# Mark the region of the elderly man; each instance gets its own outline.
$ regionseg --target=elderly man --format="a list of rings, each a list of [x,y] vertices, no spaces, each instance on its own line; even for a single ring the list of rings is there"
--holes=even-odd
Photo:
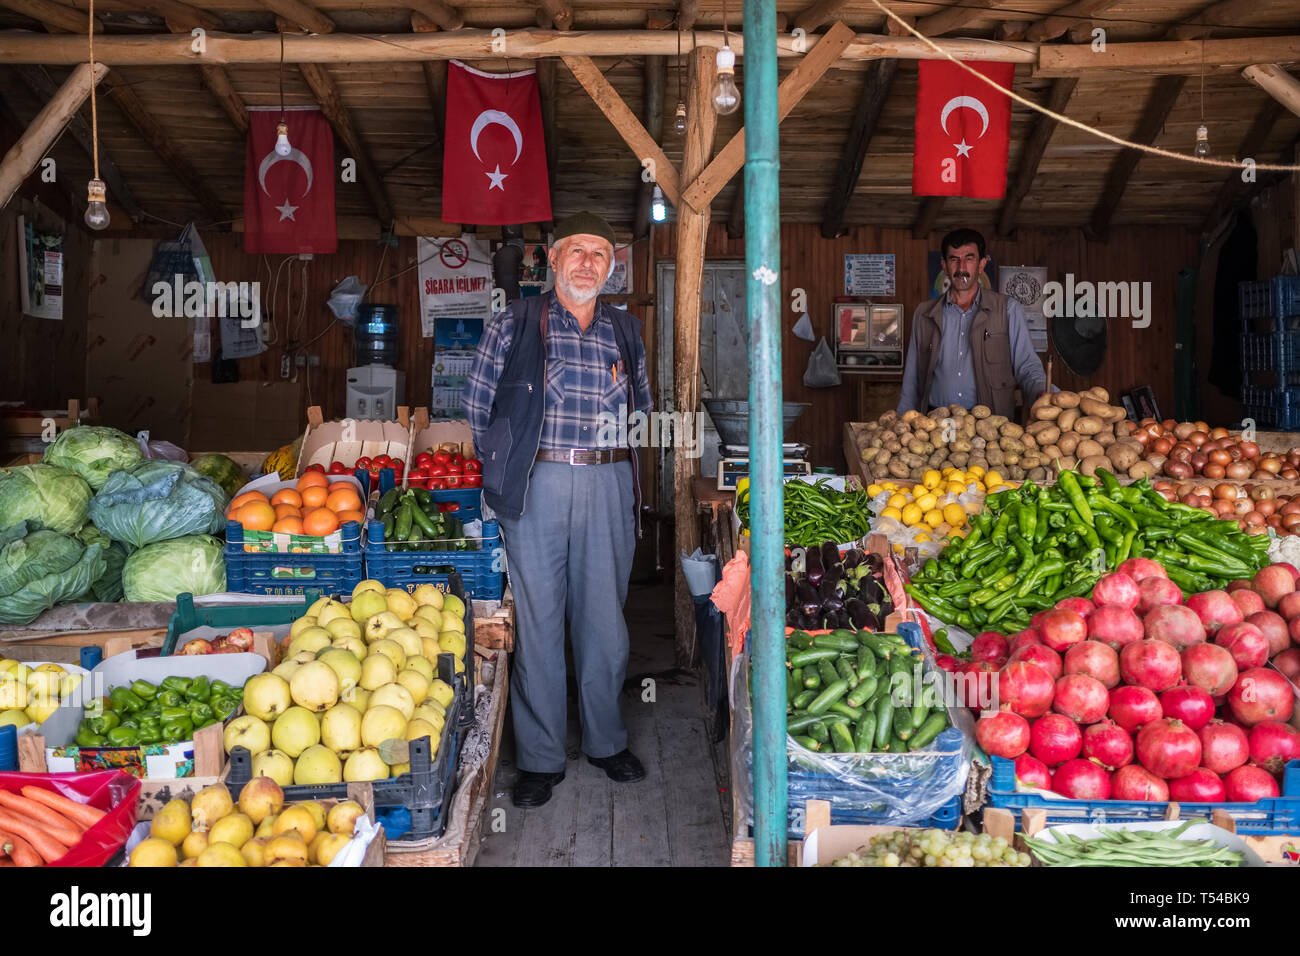
[[[596,299],[613,269],[613,231],[603,219],[585,211],[558,224],[548,260],[555,276],[555,292],[517,301],[487,322],[468,382],[464,404],[482,466],[484,498],[501,519],[519,631],[513,661],[512,700],[519,778],[512,793],[516,807],[541,807],[564,776],[567,761],[565,630],[568,622],[577,677],[583,753],[612,779],[622,782],[641,780],[646,771],[629,749],[619,701],[628,661],[628,634],[623,614],[638,526],[640,495],[637,455],[633,449],[599,447],[600,421],[652,407],[639,320]]]
[[[957,405],[968,409],[981,404],[990,407],[994,414],[1015,418],[1015,387],[1019,384],[1027,408],[1046,387],[1046,377],[1040,360],[1035,352],[1021,305],[1016,300],[980,287],[979,277],[988,262],[983,235],[973,229],[957,229],[942,239],[943,269],[950,283],[947,292],[919,306],[915,312],[897,412]]]

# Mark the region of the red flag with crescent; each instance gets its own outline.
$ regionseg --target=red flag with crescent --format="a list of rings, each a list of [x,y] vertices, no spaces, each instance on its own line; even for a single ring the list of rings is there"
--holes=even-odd
[[[492,75],[451,60],[448,69],[445,143],[444,148],[442,218],[446,222],[497,225],[547,221],[552,218],[545,144],[536,70]]]
[[[245,171],[245,251],[254,254],[329,254],[337,251],[337,227],[335,213],[333,132],[318,107],[273,109],[250,108]],[[277,128],[283,116],[287,129],[287,143],[277,144]]]
[[[912,193],[924,196],[957,196],[973,198],[1002,198],[1006,192],[1011,106],[1010,98],[955,63],[944,60],[924,60],[919,63]],[[976,62],[965,64],[1006,89],[1011,89],[1014,77],[1014,63]]]

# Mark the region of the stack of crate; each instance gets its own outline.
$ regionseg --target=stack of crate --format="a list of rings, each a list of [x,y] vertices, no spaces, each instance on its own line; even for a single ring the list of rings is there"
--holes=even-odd
[[[1270,280],[1239,283],[1239,315],[1242,325],[1241,347],[1243,382],[1242,393],[1243,417],[1253,420],[1260,427],[1284,430],[1300,429],[1300,276],[1277,276]]]

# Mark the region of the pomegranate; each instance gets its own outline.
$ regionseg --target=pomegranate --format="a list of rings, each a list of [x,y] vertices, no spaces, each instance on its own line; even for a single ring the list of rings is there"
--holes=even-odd
[[[1184,650],[1181,657],[1183,676],[1188,683],[1202,689],[1212,696],[1225,694],[1237,680],[1238,668],[1230,652],[1217,644],[1201,643],[1189,647]]]
[[[1265,721],[1286,721],[1291,718],[1294,708],[1294,692],[1289,681],[1277,671],[1262,666],[1244,671],[1228,693],[1228,703],[1232,714],[1241,724],[1250,727]]]
[[[1291,619],[1288,626],[1288,631],[1290,639],[1293,643],[1300,645],[1300,617]]]
[[[1292,592],[1284,595],[1279,602],[1276,611],[1289,621],[1300,615],[1300,592]],[[1264,610],[1262,598],[1260,598],[1260,607],[1255,610]]]
[[[1272,661],[1273,665],[1287,677],[1293,684],[1300,680],[1300,648],[1292,647],[1276,655]]]
[[[1051,782],[1051,776],[1049,768],[1043,762],[1027,753],[1015,759],[1015,775],[1018,782],[1031,786],[1050,790]]]
[[[999,666],[987,661],[969,661],[963,663],[953,678],[954,699],[970,709],[979,710],[992,703],[999,676]]]
[[[1146,724],[1139,731],[1136,738],[1136,751],[1139,762],[1153,773],[1167,781],[1185,776],[1199,765],[1202,753],[1201,743],[1197,734],[1175,719],[1162,718]]]
[[[1237,579],[1232,581],[1226,586],[1226,590],[1231,594],[1237,590],[1244,589],[1250,589],[1252,586],[1252,582],[1247,579]]]
[[[1183,600],[1183,594],[1180,588],[1167,578],[1152,576],[1143,579],[1138,585],[1140,598],[1136,610],[1140,613],[1145,613],[1156,607],[1164,605],[1181,605]]]
[[[1274,721],[1263,721],[1252,727],[1248,736],[1251,762],[1276,775],[1280,774],[1288,761],[1300,758],[1300,731],[1287,724]]]
[[[1067,651],[1064,657],[1064,674],[1086,674],[1098,680],[1108,689],[1117,686],[1120,678],[1118,653],[1109,645],[1096,640],[1088,640],[1072,646]]]
[[[1101,605],[1087,619],[1088,636],[1090,640],[1102,642],[1117,650],[1126,645],[1143,639],[1143,623],[1131,609],[1120,605]]]
[[[1240,608],[1226,591],[1217,589],[1188,596],[1185,605],[1197,615],[1206,630],[1212,633],[1224,625],[1239,622],[1245,618]]]
[[[1071,645],[1085,640],[1087,636],[1087,623],[1083,616],[1071,610],[1055,608],[1045,613],[1039,625],[1043,642],[1054,651],[1062,652]]]
[[[1158,693],[1175,685],[1181,677],[1181,662],[1177,649],[1161,640],[1146,639],[1125,646],[1120,653],[1121,676],[1126,683],[1140,685]]]
[[[1097,722],[1104,717],[1109,703],[1109,695],[1106,687],[1100,680],[1085,674],[1068,674],[1057,679],[1052,706],[1053,710],[1068,717],[1077,723],[1085,725]]]
[[[1117,571],[1126,575],[1139,584],[1144,580],[1151,578],[1167,578],[1166,571],[1158,562],[1144,558],[1130,558],[1119,565]]]
[[[1099,578],[1094,588],[1092,596],[1093,603],[1099,606],[1106,604],[1118,604],[1132,609],[1137,606],[1140,597],[1136,580],[1126,573],[1117,571]]]
[[[1030,740],[1030,725],[1022,716],[1009,711],[1000,711],[994,714],[982,716],[976,724],[976,734],[979,745],[988,754],[1009,759],[1014,759],[1027,751]]]
[[[1194,731],[1198,731],[1209,723],[1215,713],[1215,704],[1210,694],[1200,687],[1192,685],[1179,685],[1159,695],[1163,716],[1178,719]]]
[[[1010,655],[1007,638],[998,632],[982,632],[975,638],[970,647],[971,659],[977,661],[992,661],[1000,667]]]
[[[1267,662],[1270,651],[1269,641],[1257,627],[1246,620],[1238,624],[1228,625],[1220,629],[1214,636],[1214,643],[1226,649],[1231,655],[1239,670],[1262,666]]]
[[[1052,777],[1052,790],[1066,798],[1086,800],[1110,800],[1112,790],[1110,774],[1104,769],[1092,761],[1083,759],[1074,759],[1065,763],[1056,770]]]
[[[1077,724],[1066,716],[1059,714],[1047,714],[1032,723],[1031,728],[1029,750],[1031,754],[1041,760],[1050,767],[1055,767],[1075,757],[1080,753],[1082,745],[1082,734]]]
[[[1153,801],[1163,802],[1169,800],[1169,789],[1165,781],[1153,774],[1148,770],[1136,764],[1130,764],[1117,769],[1112,777],[1112,799],[1122,800]]]
[[[1045,615],[1050,608],[1044,608],[1033,615],[1030,620],[1030,627],[1037,628],[1041,621],[1043,616]]]
[[[1009,662],[999,673],[997,688],[1000,706],[1005,706],[1025,718],[1041,717],[1050,707],[1054,692],[1054,680],[1043,668],[1027,660]]]
[[[1180,651],[1185,647],[1195,643],[1202,642],[1206,639],[1206,629],[1197,615],[1189,606],[1175,605],[1160,605],[1148,612],[1142,621],[1146,638],[1163,641]]]
[[[1086,598],[1080,597],[1069,597],[1057,602],[1055,607],[1059,609],[1071,610],[1079,614],[1086,619],[1088,618],[1095,608],[1094,604]]]
[[[1291,634],[1287,621],[1274,611],[1264,610],[1251,615],[1246,621],[1259,629],[1269,643],[1271,656],[1281,652],[1291,645]]]
[[[1252,581],[1252,587],[1261,597],[1268,608],[1276,608],[1284,595],[1296,591],[1296,579],[1290,570],[1277,564],[1273,564],[1260,569],[1255,575]]]
[[[1242,612],[1243,616],[1247,617],[1259,611],[1266,610],[1263,600],[1254,590],[1244,589],[1239,589],[1229,593],[1232,598]]]
[[[1132,736],[1112,721],[1104,720],[1086,727],[1083,732],[1082,755],[1097,762],[1108,770],[1113,770],[1131,763],[1134,755],[1134,748]]]
[[[1300,568],[1289,562],[1275,562],[1272,566],[1281,568],[1287,571],[1292,577],[1293,581],[1296,581],[1298,586],[1300,586]]]
[[[1230,772],[1224,780],[1226,800],[1233,802],[1253,803],[1263,799],[1275,798],[1281,795],[1277,780],[1262,768],[1250,765],[1243,765]]]
[[[1042,645],[1041,632],[1035,627],[1031,627],[1011,635],[1008,639],[1009,657],[1022,647],[1033,645]]]
[[[1239,726],[1216,719],[1211,721],[1197,732],[1202,744],[1202,766],[1219,774],[1225,774],[1247,762],[1249,755],[1249,744],[1246,732]]]
[[[1169,785],[1170,799],[1182,802],[1223,802],[1226,798],[1225,785],[1218,775],[1203,767],[1197,767],[1185,776],[1170,781]]]
[[[1135,733],[1139,727],[1149,722],[1160,718],[1163,714],[1161,705],[1155,693],[1145,687],[1125,685],[1110,690],[1110,703],[1108,709],[1108,716],[1125,731],[1131,734]]]
[[[935,662],[938,667],[943,670],[952,673],[958,672],[963,662],[957,658],[948,654],[938,654],[935,658]]]
[[[1036,664],[1044,670],[1054,682],[1063,674],[1063,666],[1060,654],[1043,644],[1025,646],[1013,653],[1008,662],[1024,661]]]

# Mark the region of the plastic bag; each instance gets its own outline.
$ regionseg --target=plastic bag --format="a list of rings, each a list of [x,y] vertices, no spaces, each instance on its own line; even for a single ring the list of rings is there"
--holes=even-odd
[[[803,377],[803,383],[806,387],[815,388],[835,387],[841,384],[841,377],[836,366],[835,357],[826,340],[823,336],[811,355]]]
[[[794,326],[792,331],[796,337],[805,341],[811,342],[816,340],[816,338],[812,323],[807,313],[804,312]]]
[[[350,326],[355,323],[357,310],[366,293],[367,286],[361,283],[356,275],[350,275],[335,287],[328,298],[326,304],[331,311],[343,324]]]
[[[157,459],[188,463],[189,455],[185,450],[174,444],[166,441],[150,441],[150,431],[144,430],[138,433],[136,438],[140,446],[142,454],[145,459]]]
[[[106,811],[106,815],[84,832],[80,841],[59,859],[47,865],[62,867],[103,867],[124,846],[136,823],[138,797],[142,782],[121,771],[112,770],[77,774],[0,773],[0,790],[19,794],[24,786],[41,787],[80,803]]]

